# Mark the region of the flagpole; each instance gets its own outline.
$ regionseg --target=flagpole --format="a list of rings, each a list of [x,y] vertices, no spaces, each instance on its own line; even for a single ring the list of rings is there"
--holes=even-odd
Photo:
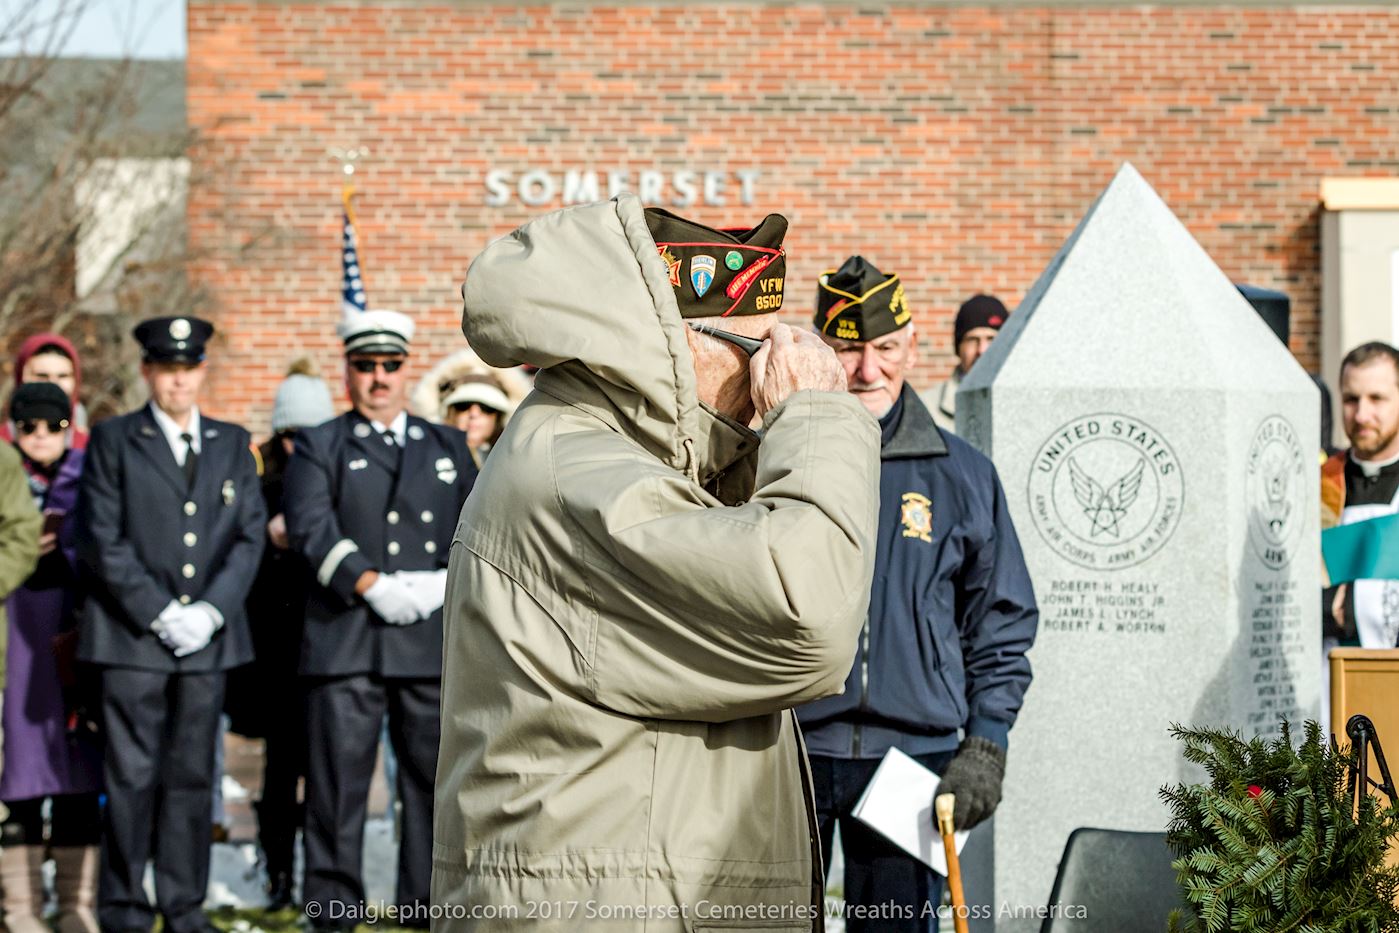
[[[356,161],[368,155],[367,147],[357,147],[346,150],[337,148],[328,150],[328,154],[341,163],[343,176],[342,191],[342,204],[343,214],[342,237],[343,256],[342,299],[345,313],[364,310],[366,300],[361,252],[362,248],[353,201],[356,194],[353,182]]]

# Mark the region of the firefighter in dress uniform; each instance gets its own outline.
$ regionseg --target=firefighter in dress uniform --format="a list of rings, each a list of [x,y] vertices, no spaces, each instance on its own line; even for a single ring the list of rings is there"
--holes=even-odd
[[[396,896],[401,926],[426,926],[431,869],[432,805],[438,745],[443,603],[448,557],[457,518],[477,473],[463,433],[407,414],[406,363],[414,328],[410,318],[393,311],[375,310],[350,314],[338,329],[345,349],[347,390],[353,409],[299,435],[285,482],[285,512],[291,546],[306,557],[315,576],[307,609],[300,667],[306,685],[308,748],[306,795],[304,903],[318,927],[350,927],[358,918],[346,914],[364,902],[361,856],[367,800],[382,718],[388,713],[390,741],[398,760],[396,791],[401,802],[401,833]]]
[[[106,791],[98,902],[99,923],[105,931],[149,931],[156,918],[142,884],[147,858],[154,858],[156,904],[168,932],[183,933],[211,929],[202,910],[209,874],[215,753],[226,671],[250,661],[254,655],[243,604],[264,548],[265,510],[247,430],[202,415],[196,402],[205,374],[205,347],[214,327],[195,317],[149,319],[134,329],[143,352],[142,373],[151,393],[148,406],[97,425],[91,433],[78,501],[78,551],[87,597],[80,625],[78,659],[101,667],[101,716],[106,740],[104,766]]]

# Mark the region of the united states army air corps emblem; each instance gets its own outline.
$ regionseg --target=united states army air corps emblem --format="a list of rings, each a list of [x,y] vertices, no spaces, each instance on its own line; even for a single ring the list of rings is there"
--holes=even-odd
[[[919,493],[909,492],[902,495],[901,520],[903,527],[902,535],[907,538],[917,538],[930,544],[932,540],[932,523],[931,500]]]

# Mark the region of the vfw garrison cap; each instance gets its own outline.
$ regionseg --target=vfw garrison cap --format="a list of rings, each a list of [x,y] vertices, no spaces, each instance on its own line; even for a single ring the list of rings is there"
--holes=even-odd
[[[789,223],[780,214],[769,214],[758,226],[747,229],[715,229],[679,217],[661,208],[645,209],[648,226],[667,271],[683,318],[739,316],[775,312],[781,308],[785,275],[785,253],[781,245]]]
[[[829,270],[819,277],[814,327],[822,334],[845,340],[866,341],[879,338],[908,324],[912,316],[897,274],[885,274],[861,256],[851,256],[836,270]]]
[[[205,345],[214,332],[214,327],[210,322],[194,317],[159,317],[140,322],[133,330],[133,337],[141,344],[143,361],[149,363],[177,362],[182,363],[199,363],[205,359]]]

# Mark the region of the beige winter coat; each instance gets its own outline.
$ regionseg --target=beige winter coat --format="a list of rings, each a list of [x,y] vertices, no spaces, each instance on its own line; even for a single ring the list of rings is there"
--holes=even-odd
[[[544,370],[495,449],[464,508],[452,549],[447,596],[441,742],[436,792],[433,903],[456,917],[434,920],[434,930],[816,930],[821,884],[808,775],[791,706],[841,691],[867,607],[875,548],[879,439],[876,422],[846,393],[798,392],[769,415],[762,438],[698,405],[694,369],[671,285],[635,197],[625,197],[548,214],[486,248],[467,274],[463,330],[475,350],[492,366],[532,363]]]

